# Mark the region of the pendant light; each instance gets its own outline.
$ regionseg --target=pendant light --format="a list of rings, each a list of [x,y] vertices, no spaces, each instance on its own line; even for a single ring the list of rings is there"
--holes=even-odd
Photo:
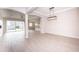
[[[49,7],[50,16],[49,14],[48,20],[56,20],[57,16],[54,15],[54,8],[56,7],[51,7],[50,9]]]

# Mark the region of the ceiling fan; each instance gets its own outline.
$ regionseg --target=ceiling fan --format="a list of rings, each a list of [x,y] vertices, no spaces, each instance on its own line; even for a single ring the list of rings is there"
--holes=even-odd
[[[48,19],[48,21],[52,20],[56,20],[57,18],[56,14],[55,16],[54,13],[54,8],[56,7],[52,7],[48,9],[50,10],[49,11],[50,13]]]

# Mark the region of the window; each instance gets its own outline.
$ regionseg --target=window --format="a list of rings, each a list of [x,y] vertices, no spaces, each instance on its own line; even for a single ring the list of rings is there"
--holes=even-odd
[[[7,31],[24,31],[24,22],[20,21],[7,21]]]
[[[29,26],[32,27],[32,23],[29,23]]]

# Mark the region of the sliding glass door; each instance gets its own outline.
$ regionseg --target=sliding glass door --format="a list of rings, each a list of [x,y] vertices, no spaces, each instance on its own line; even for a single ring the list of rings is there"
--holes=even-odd
[[[17,32],[24,31],[24,22],[22,21],[7,21],[7,32]]]

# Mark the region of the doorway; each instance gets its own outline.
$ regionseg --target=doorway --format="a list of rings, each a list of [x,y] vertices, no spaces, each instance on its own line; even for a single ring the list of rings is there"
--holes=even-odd
[[[39,17],[35,15],[29,15],[28,25],[29,31],[30,32],[40,32],[40,17]]]

